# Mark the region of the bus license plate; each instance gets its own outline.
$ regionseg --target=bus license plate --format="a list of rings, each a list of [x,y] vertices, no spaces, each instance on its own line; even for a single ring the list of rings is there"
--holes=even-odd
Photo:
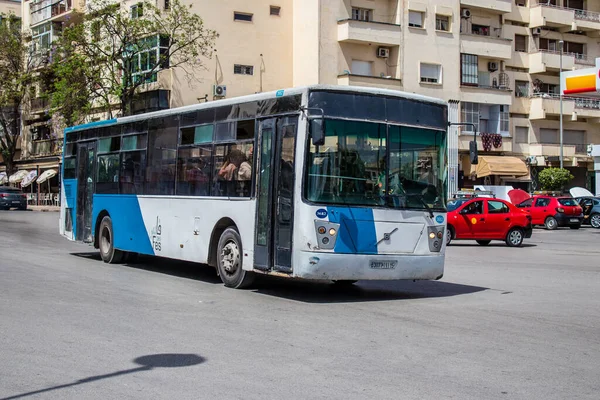
[[[370,268],[373,269],[395,269],[397,264],[397,261],[380,261],[372,260],[374,261],[370,261]]]

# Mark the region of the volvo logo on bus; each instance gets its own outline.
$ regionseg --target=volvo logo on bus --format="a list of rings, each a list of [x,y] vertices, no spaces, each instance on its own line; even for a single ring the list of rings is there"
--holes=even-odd
[[[316,215],[317,217],[322,219],[327,217],[328,213],[326,209],[319,209],[316,211]]]

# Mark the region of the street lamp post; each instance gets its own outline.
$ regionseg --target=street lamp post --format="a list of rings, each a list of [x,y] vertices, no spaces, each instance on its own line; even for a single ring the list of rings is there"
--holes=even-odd
[[[560,141],[560,168],[563,169],[563,90],[561,86],[559,95],[560,111],[559,133]],[[559,78],[562,73],[563,51],[564,41],[560,39],[559,44],[560,56],[559,65],[560,63],[559,70],[560,68]]]

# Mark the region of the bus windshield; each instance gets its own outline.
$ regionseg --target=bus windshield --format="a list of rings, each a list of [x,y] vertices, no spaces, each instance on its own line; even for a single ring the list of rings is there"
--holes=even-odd
[[[324,146],[309,145],[305,186],[305,197],[308,201],[316,203],[358,206],[370,206],[406,209],[446,210],[446,131],[393,125],[382,123],[346,120],[326,119],[326,137]]]

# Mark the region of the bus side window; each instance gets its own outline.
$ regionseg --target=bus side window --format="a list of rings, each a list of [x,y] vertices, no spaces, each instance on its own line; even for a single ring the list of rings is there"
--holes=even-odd
[[[169,116],[164,118],[150,121],[148,131],[148,142],[147,159],[145,179],[146,179],[146,187],[145,194],[173,195],[175,191],[175,175],[177,155],[178,129],[178,116]]]

